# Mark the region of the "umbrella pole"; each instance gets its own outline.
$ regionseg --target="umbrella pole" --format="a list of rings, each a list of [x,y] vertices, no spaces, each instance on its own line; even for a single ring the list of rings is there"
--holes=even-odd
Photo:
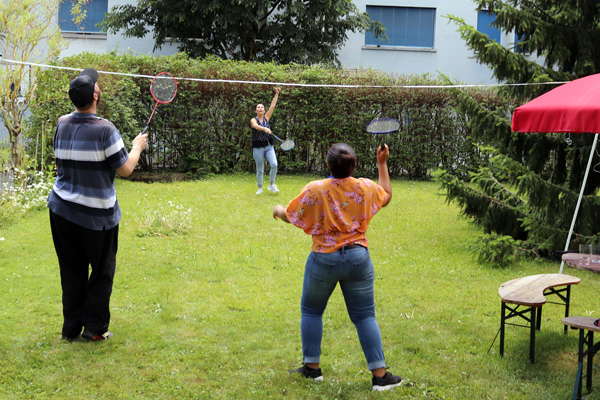
[[[594,140],[592,146],[586,170],[583,182],[581,187],[579,196],[574,214],[565,246],[564,251],[568,251],[568,249],[579,209],[582,199],[587,180],[591,166],[592,161],[597,144],[598,138],[598,132],[594,136]],[[564,265],[564,260],[562,260],[559,272],[562,274]]]

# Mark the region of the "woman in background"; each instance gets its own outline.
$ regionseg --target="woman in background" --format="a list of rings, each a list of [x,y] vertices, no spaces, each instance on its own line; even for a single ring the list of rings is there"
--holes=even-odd
[[[274,140],[269,125],[269,121],[272,115],[276,105],[281,88],[276,88],[276,92],[269,108],[266,112],[263,104],[256,105],[256,117],[251,119],[253,156],[255,161],[257,170],[256,175],[258,187],[257,195],[262,193],[264,168],[265,157],[270,165],[270,184],[268,189],[274,193],[278,193],[279,191],[275,183],[277,171],[277,160],[273,144]]]

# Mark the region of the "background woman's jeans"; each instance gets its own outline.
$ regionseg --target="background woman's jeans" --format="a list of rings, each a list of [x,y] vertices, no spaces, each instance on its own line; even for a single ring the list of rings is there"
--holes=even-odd
[[[370,257],[368,249],[361,247],[348,250],[343,248],[336,252],[327,254],[311,252],[306,263],[301,304],[301,331],[304,363],[319,363],[320,359],[323,330],[322,315],[325,309],[329,298],[339,281],[349,315],[357,330],[361,346],[367,361],[369,370],[385,367],[385,360],[383,352],[381,334],[375,318],[374,289],[374,270]]]
[[[263,185],[263,178],[265,162],[265,157],[269,163],[270,167],[270,184],[275,183],[278,165],[274,148],[272,145],[267,145],[269,146],[258,148],[253,148],[253,155],[256,165],[256,177],[258,186],[260,189]]]

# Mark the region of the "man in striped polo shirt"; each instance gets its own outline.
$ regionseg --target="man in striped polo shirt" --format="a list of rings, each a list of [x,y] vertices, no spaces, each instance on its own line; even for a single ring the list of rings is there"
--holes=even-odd
[[[86,339],[97,341],[109,339],[113,334],[108,331],[110,316],[109,305],[116,265],[116,256],[118,244],[118,231],[121,214],[114,186],[115,173],[126,178],[132,173],[140,158],[140,154],[147,145],[147,134],[137,136],[133,141],[132,151],[128,152],[118,131],[112,123],[96,115],[97,107],[101,99],[102,94],[97,83],[99,75],[95,69],[88,68],[70,82],[69,97],[77,110],[58,119],[54,139],[54,148],[57,172],[56,180],[48,199],[52,235],[60,269],[64,323],[62,329],[62,338],[71,341],[81,336]]]

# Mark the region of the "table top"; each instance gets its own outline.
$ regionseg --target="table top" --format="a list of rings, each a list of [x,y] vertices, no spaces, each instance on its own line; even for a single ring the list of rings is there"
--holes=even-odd
[[[546,303],[546,299],[544,295],[545,290],[553,287],[577,284],[580,284],[580,279],[576,277],[564,274],[541,274],[523,277],[511,280],[504,283],[499,287],[499,294],[504,302],[537,307]]]
[[[600,332],[600,327],[594,325],[594,321],[598,318],[590,317],[573,316],[567,317],[562,319],[562,323],[569,326],[573,328],[589,330],[597,332]]]
[[[600,273],[600,263],[590,263],[587,265],[582,264],[580,256],[581,257],[579,253],[566,253],[562,255],[562,260],[567,265],[573,268]]]

